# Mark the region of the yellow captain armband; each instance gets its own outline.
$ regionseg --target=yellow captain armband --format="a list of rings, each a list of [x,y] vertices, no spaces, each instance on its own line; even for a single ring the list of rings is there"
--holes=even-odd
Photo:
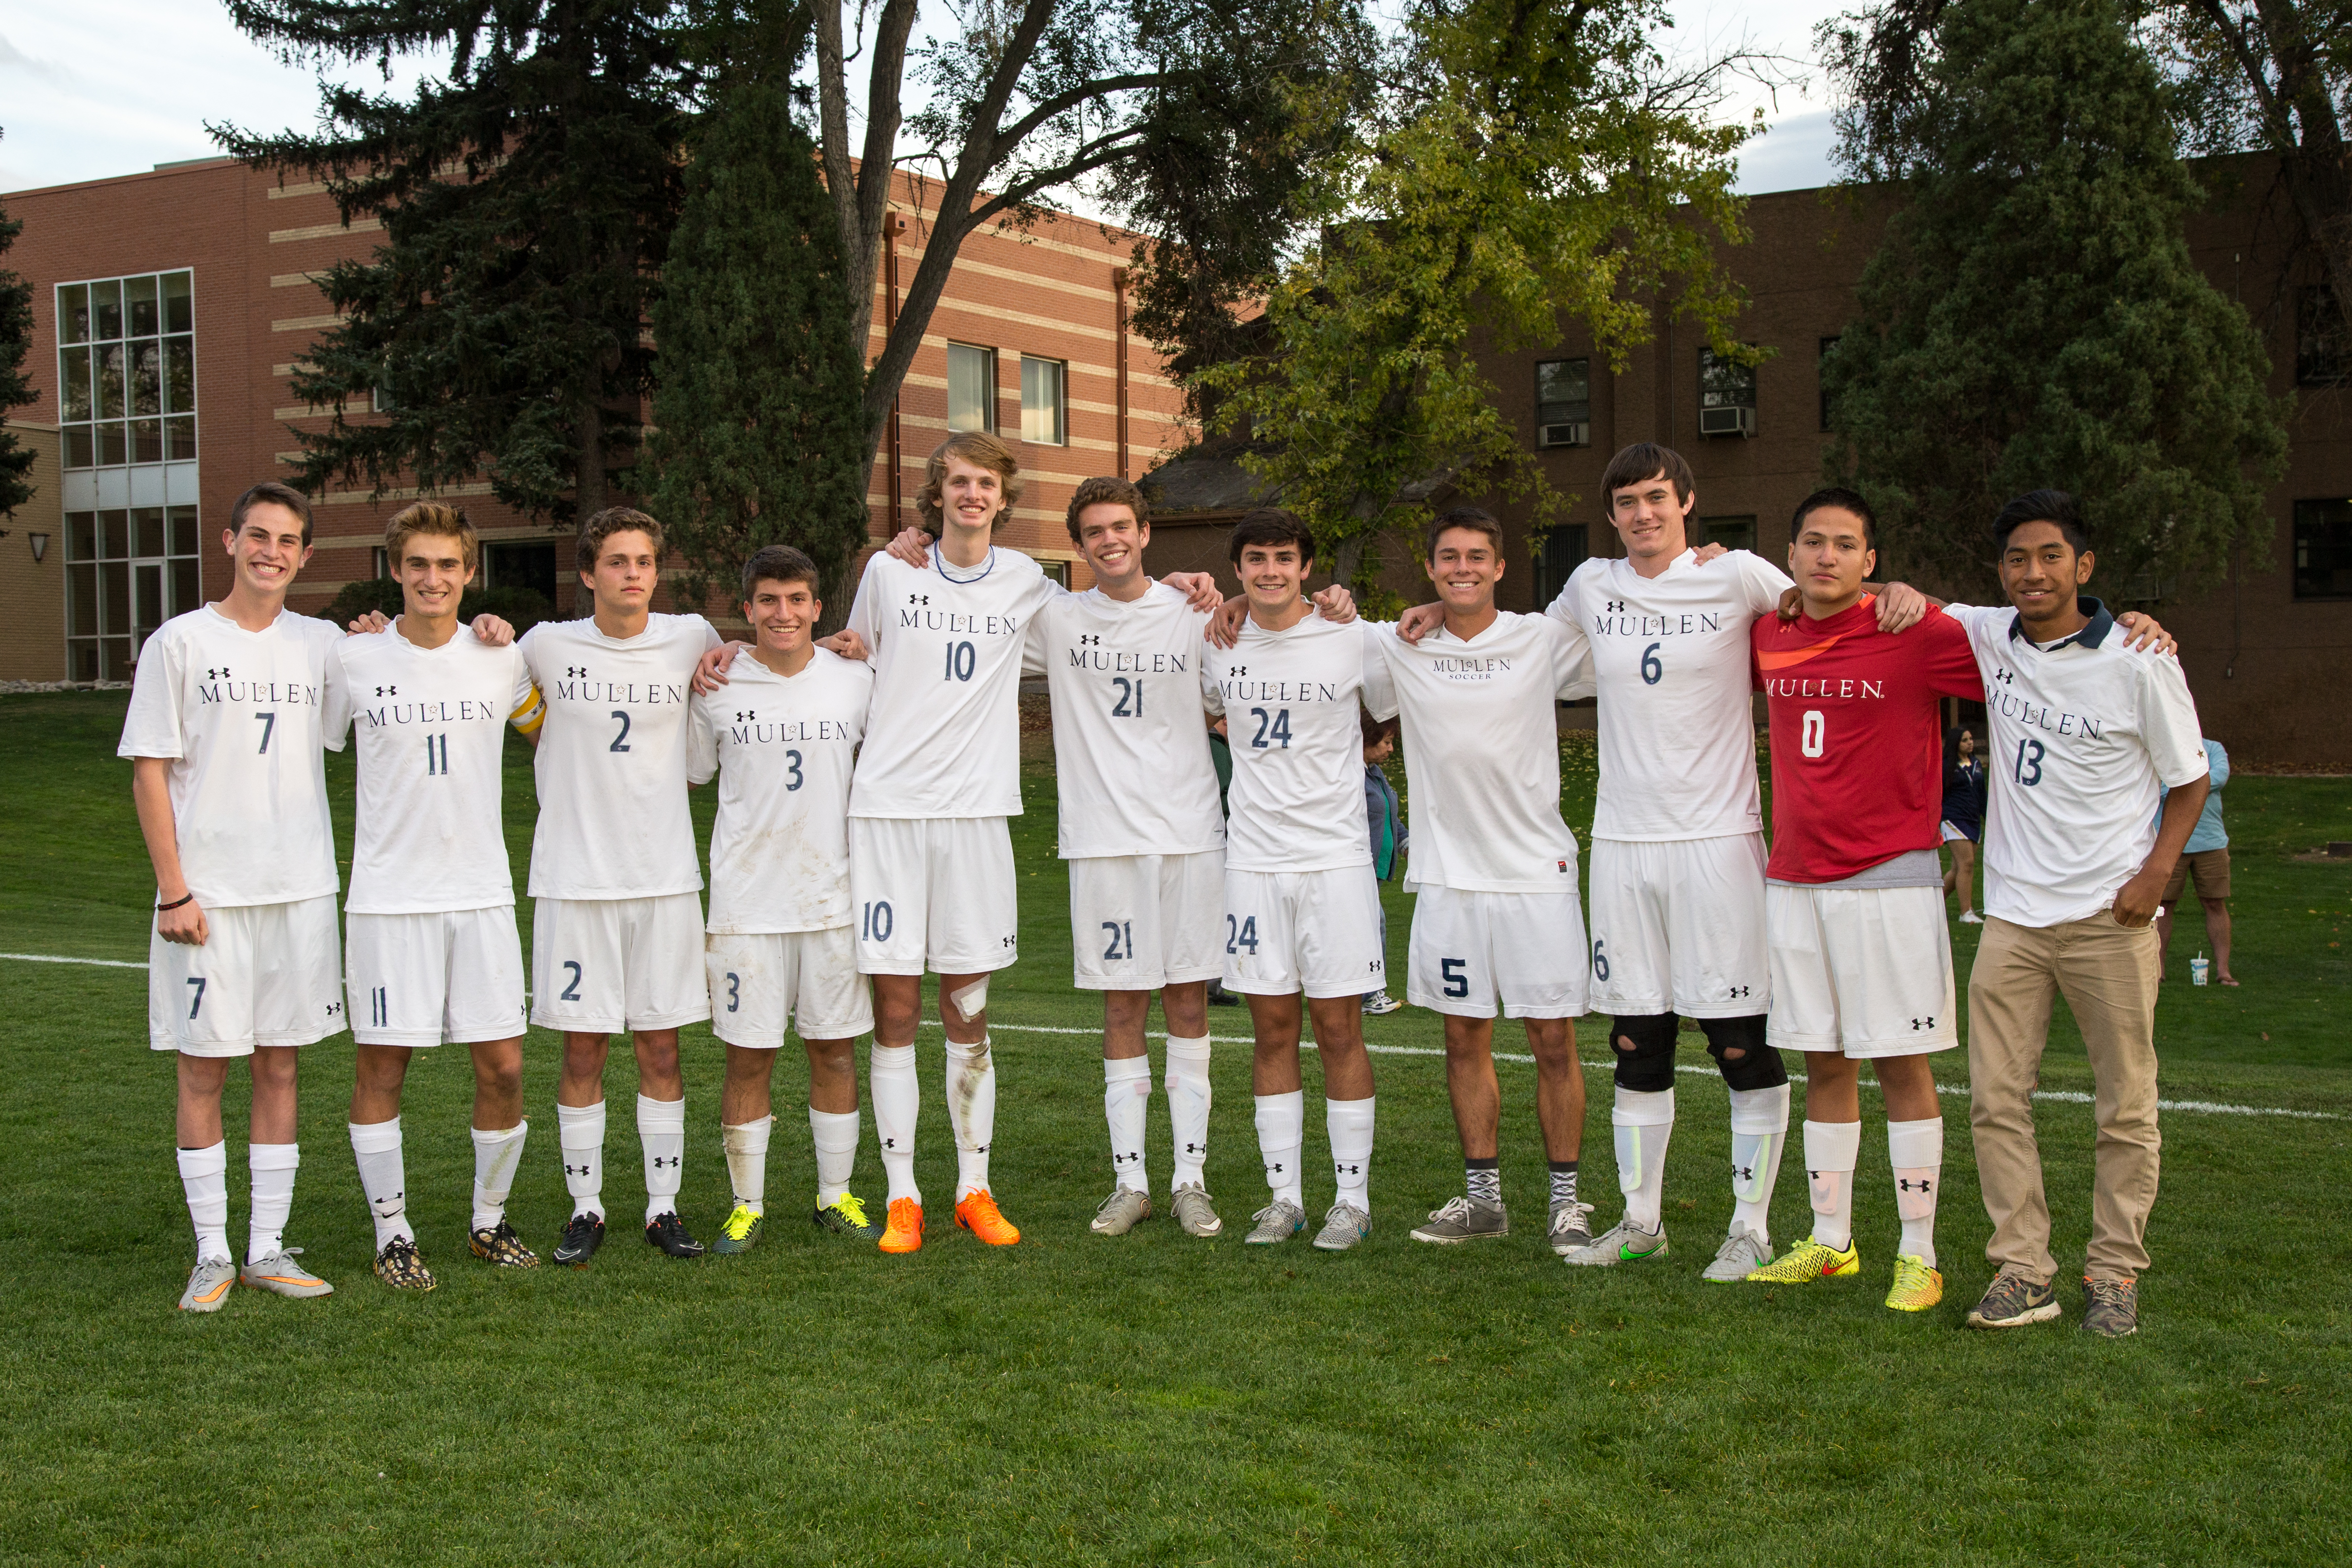
[[[546,718],[546,709],[541,691],[534,685],[527,698],[510,717],[509,721],[515,730],[526,736],[535,735]]]

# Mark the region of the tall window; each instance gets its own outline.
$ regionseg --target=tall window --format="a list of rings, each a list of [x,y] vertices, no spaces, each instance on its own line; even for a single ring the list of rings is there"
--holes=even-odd
[[[184,270],[58,286],[57,292],[63,467],[73,469],[193,460],[195,456],[195,378],[191,273]]]
[[[1022,360],[1022,434],[1024,441],[1057,445],[1066,444],[1066,362],[1024,356]]]
[[[1535,607],[1538,612],[1550,605],[1575,570],[1589,556],[1588,530],[1585,524],[1565,524],[1548,530],[1541,537],[1535,564]]]
[[[1582,359],[1541,361],[1535,364],[1535,389],[1537,445],[1543,447],[1587,446],[1591,439],[1590,360]]]
[[[2352,500],[2339,499],[2297,501],[2294,517],[2294,597],[2299,600],[2352,598]]]
[[[1720,355],[1706,347],[1699,349],[1699,433],[1703,436],[1753,436],[1756,430],[1757,379],[1755,368]]]
[[[196,608],[199,604],[197,509],[194,505],[73,511],[65,514],[68,587],[67,623],[68,668],[73,680],[131,679],[140,644],[168,617]]]
[[[993,433],[996,428],[996,352],[992,349],[951,342],[948,346],[948,392],[950,429],[961,432],[977,431]]]
[[[2308,386],[2352,385],[2352,326],[2337,305],[2332,289],[2322,284],[2297,289],[2296,384]]]
[[[1757,518],[1751,514],[1744,515],[1706,517],[1698,520],[1698,527],[1688,534],[1687,542],[1695,548],[1708,543],[1718,543],[1729,550],[1754,550],[1757,537]]]

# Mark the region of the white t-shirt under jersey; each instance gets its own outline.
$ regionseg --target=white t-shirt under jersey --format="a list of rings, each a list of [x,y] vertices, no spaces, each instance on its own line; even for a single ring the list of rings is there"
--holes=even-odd
[[[511,905],[515,899],[503,827],[502,779],[505,722],[533,706],[533,688],[519,647],[489,647],[465,626],[438,649],[422,648],[399,633],[396,626],[381,635],[348,637],[336,645],[328,670],[325,731],[338,747],[355,728],[358,741],[354,848],[346,911],[358,914],[436,913]]]
[[[1945,611],[1967,628],[1984,683],[1990,731],[1988,805],[1984,831],[1987,915],[2040,929],[2089,917],[2112,906],[2116,893],[2139,870],[2155,843],[2160,791],[2206,775],[2209,769],[2197,713],[2176,657],[2132,649],[2104,607],[2090,599],[2091,624],[2046,651],[2024,638],[2014,609],[1948,605]]]
[[[1018,693],[1026,641],[1038,609],[1056,589],[1033,559],[1009,548],[992,547],[983,566],[967,569],[946,563],[934,545],[930,567],[911,567],[878,551],[867,560],[847,624],[865,640],[876,675],[866,743],[852,792],[850,816],[866,817],[969,818],[1020,815]]]
[[[1136,601],[1121,603],[1097,590],[1055,595],[1038,616],[1034,643],[1044,658],[1051,693],[1059,814],[1059,853],[1063,858],[1198,853],[1217,848],[1224,842],[1224,825],[1203,715],[1201,678],[1207,614],[1192,610],[1181,592],[1156,582]]]
[[[1226,864],[1232,869],[1262,872],[1305,872],[1370,863],[1359,703],[1394,704],[1384,664],[1367,651],[1363,633],[1354,625],[1338,625],[1311,613],[1286,630],[1267,631],[1245,616],[1234,648],[1206,650],[1202,689],[1210,710],[1224,715],[1232,756]]]
[[[1577,569],[1547,613],[1590,640],[1598,700],[1599,779],[1593,837],[1621,840],[1687,840],[1761,831],[1751,689],[1749,629],[1756,616],[1774,612],[1792,580],[1752,552],[1733,550],[1702,566],[1687,550],[1655,578],[1642,578],[1626,559],[1590,559]]]
[[[721,640],[701,616],[654,614],[637,637],[617,640],[600,632],[592,617],[540,623],[518,645],[548,707],[534,763],[540,805],[528,886],[531,896],[582,900],[649,898],[698,890],[701,886],[687,792],[686,761],[691,679],[700,657]]]
[[[822,931],[847,924],[851,916],[846,822],[856,750],[864,734],[874,677],[868,667],[818,647],[799,675],[782,677],[747,652],[731,663],[728,686],[693,700],[688,775],[697,784],[719,777],[718,806],[710,843],[709,932],[730,934]]]
[[[183,874],[200,904],[209,908],[248,907],[333,895],[339,883],[323,771],[323,706],[328,662],[344,632],[323,620],[284,611],[262,632],[247,632],[209,604],[165,622],[142,647],[118,756],[172,759],[167,777]]]
[[[1412,845],[1407,883],[1474,891],[1519,893],[1576,890],[1576,839],[1561,817],[1555,702],[1592,695],[1593,680],[1588,643],[1550,617],[1504,613],[1475,637],[1465,642],[1442,626],[1412,646],[1395,637],[1393,625],[1365,624],[1366,645],[1383,659],[1394,690],[1388,700],[1370,709],[1378,719],[1402,715]]]

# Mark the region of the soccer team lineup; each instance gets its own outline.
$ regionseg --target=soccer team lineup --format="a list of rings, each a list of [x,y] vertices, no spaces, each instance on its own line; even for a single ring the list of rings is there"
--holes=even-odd
[[[696,614],[653,611],[666,542],[657,519],[612,507],[579,525],[580,617],[513,628],[457,614],[479,547],[461,510],[423,500],[391,519],[384,547],[404,608],[345,627],[285,609],[312,532],[306,499],[271,481],[241,496],[221,539],[235,573],[227,597],[172,619],[142,645],[121,742],[157,887],[148,971],[150,1046],[177,1055],[176,1151],[195,1251],[180,1309],[217,1311],[239,1285],[301,1300],[333,1294],[289,1243],[301,1047],[352,1036],[350,1145],[375,1226],[373,1274],[394,1290],[436,1284],[407,1212],[401,1094],[415,1054],[467,1052],[473,1068],[471,1268],[590,1267],[609,1226],[605,1062],[615,1036],[634,1050],[646,1242],[680,1261],[751,1249],[765,1227],[777,1058],[800,1039],[816,1184],[777,1211],[881,1253],[1022,1239],[990,1177],[999,1087],[987,1014],[990,976],[1018,962],[1021,681],[1045,679],[1077,990],[1100,993],[1108,1192],[1090,1226],[1108,1239],[1155,1220],[1192,1237],[1349,1253],[1399,1227],[1417,1245],[1510,1244],[1498,1150],[1497,1016],[1524,1028],[1547,1166],[1541,1243],[1572,1268],[1680,1268],[1734,1288],[1874,1272],[1892,1310],[1923,1312],[1944,1296],[1935,1236],[1946,1132],[1936,1066],[1966,1081],[1992,1278],[1968,1326],[2013,1328],[2060,1318],[2059,1275],[2080,1266],[2083,1328],[2131,1334],[2158,1174],[2155,912],[2207,795],[2207,758],[2190,694],[2163,628],[2093,596],[2094,548],[2071,496],[2033,490],[1987,522],[2006,603],[1961,606],[1874,581],[1874,519],[1861,496],[1825,489],[1797,508],[1786,572],[1750,552],[1689,548],[1692,471],[1671,448],[1642,443],[1614,456],[1600,488],[1624,554],[1586,561],[1541,614],[1498,611],[1505,531],[1476,507],[1439,511],[1415,546],[1436,601],[1374,624],[1339,586],[1309,595],[1313,532],[1278,506],[1245,514],[1228,541],[1239,597],[1202,573],[1148,576],[1149,500],[1125,479],[1085,479],[1066,519],[1095,585],[1072,593],[991,533],[1023,478],[1003,442],[968,432],[931,454],[914,529],[867,558],[843,629],[821,639],[820,571],[796,549],[765,545],[741,569],[742,643]],[[1462,1189],[1411,1224],[1374,1214],[1375,1078],[1363,1020],[1392,1006],[1380,882],[1401,859],[1413,899],[1403,1000],[1441,1016]],[[2099,1082],[2096,1184],[2088,1236],[2053,1238],[2031,1100],[2057,994],[2072,1004]],[[1687,1018],[1729,1091],[1732,1218],[1721,1239],[1666,1236],[1678,1031]],[[1203,1177],[1210,1138],[1244,1136],[1242,1114],[1210,1093],[1212,990],[1246,1003],[1263,1202],[1220,1202]],[[722,1217],[678,1212],[690,1125],[678,1031],[705,1021],[726,1049],[716,1111],[733,1204]],[[524,1160],[551,1158],[525,1117],[522,1048],[531,1025],[561,1037],[553,1135],[572,1210],[516,1220],[507,1204]],[[1986,889],[1964,1050],[1938,846],[1980,832]],[[1898,1250],[1866,1261],[1853,1240],[1865,1069],[1883,1100]],[[501,814],[508,728],[535,748],[530,952],[523,953]],[[1945,699],[1985,702],[1989,785],[1979,827],[1945,805]],[[1558,703],[1596,703],[1599,793],[1588,844],[1562,820]],[[1608,1061],[1617,1194],[1579,1189],[1588,1106],[1574,1021],[1593,1013],[1585,1053]],[[236,1058],[251,1072],[249,1233],[231,1244],[223,1090]],[[1811,1233],[1775,1241],[1769,1215],[1790,1140],[1791,1067],[1805,1077],[1800,1153]],[[353,745],[357,782],[348,888],[340,880],[322,752]],[[951,1200],[916,1185],[919,1137],[955,1146]],[[1753,694],[1769,712],[1770,821],[1761,808]],[[1319,1056],[1323,1131],[1310,1134],[1301,1041]],[[716,789],[707,868],[698,852],[689,791]],[[1408,812],[1377,769],[1401,727]],[[923,1026],[944,1027],[944,1063],[917,1058]],[[710,1086],[697,1084],[698,1148],[709,1147]],[[864,1148],[887,1190],[852,1191]]]

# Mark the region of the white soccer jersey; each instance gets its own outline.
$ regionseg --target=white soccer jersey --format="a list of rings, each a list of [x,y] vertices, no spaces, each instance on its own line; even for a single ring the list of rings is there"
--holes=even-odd
[[[181,864],[189,889],[206,908],[256,906],[333,895],[339,883],[321,758],[327,666],[343,632],[324,620],[284,611],[262,632],[247,632],[209,604],[165,622],[142,647],[118,756],[172,759],[167,778]]]
[[[518,644],[548,709],[534,762],[540,803],[528,889],[533,897],[580,900],[651,898],[699,890],[701,883],[687,795],[686,762],[691,679],[699,658],[721,640],[701,616],[656,614],[640,635],[625,640],[606,637],[591,618],[541,622]]]
[[[1598,695],[1599,786],[1593,837],[1626,840],[1683,840],[1761,831],[1751,690],[1749,627],[1758,616],[1772,613],[1792,580],[1752,552],[1736,550],[1701,565],[1687,550],[1656,578],[1642,578],[1626,559],[1591,559],[1578,568],[1547,613],[1590,639]]]
[[[2160,791],[2204,776],[2209,770],[2196,710],[2176,657],[2126,648],[2125,635],[2096,599],[2085,599],[2092,619],[2081,633],[2045,651],[2024,638],[2014,609],[1950,605],[1945,611],[1967,627],[1984,682],[1990,734],[1989,798],[1984,837],[1987,914],[2038,929],[2083,919],[2111,906],[2116,893],[2139,870],[2155,843]]]
[[[1441,626],[1415,646],[1396,637],[1393,625],[1365,623],[1365,642],[1383,660],[1393,689],[1387,702],[1370,707],[1377,718],[1402,717],[1412,844],[1407,883],[1474,891],[1537,893],[1576,889],[1576,838],[1561,818],[1556,701],[1592,695],[1593,679],[1588,642],[1549,617],[1506,613],[1467,643]]]
[[[867,561],[847,624],[866,641],[876,675],[866,743],[850,799],[853,816],[918,818],[1009,816],[1022,812],[1019,781],[1018,690],[1027,637],[1037,611],[1056,589],[1032,558],[1008,548],[992,547],[983,566],[966,570],[946,563],[934,545],[930,567],[911,567],[878,551]]]
[[[328,671],[325,730],[338,747],[354,728],[358,737],[355,832],[347,912],[357,914],[439,913],[509,905],[515,900],[501,815],[504,724],[536,709],[533,687],[519,646],[490,648],[463,626],[440,648],[423,649],[394,627],[380,635],[348,637],[335,646]]]
[[[746,653],[731,664],[729,685],[693,700],[688,775],[697,784],[719,777],[719,801],[710,843],[711,877],[708,931],[717,934],[781,933],[824,930],[849,924],[851,910],[846,815],[856,747],[863,736],[874,675],[866,666],[818,648],[800,674],[784,678]]]
[[[1035,641],[1046,666],[1051,695],[1059,807],[1059,852],[1063,858],[1198,853],[1223,846],[1224,826],[1202,708],[1201,676],[1206,614],[1191,609],[1182,593],[1156,582],[1136,601],[1122,604],[1096,590],[1054,595],[1038,617]]]
[[[1370,863],[1359,702],[1394,705],[1386,668],[1366,649],[1361,630],[1310,613],[1286,630],[1267,631],[1245,616],[1234,648],[1206,650],[1202,689],[1210,710],[1224,715],[1234,765],[1228,792],[1227,869],[1241,872],[1307,872]]]

